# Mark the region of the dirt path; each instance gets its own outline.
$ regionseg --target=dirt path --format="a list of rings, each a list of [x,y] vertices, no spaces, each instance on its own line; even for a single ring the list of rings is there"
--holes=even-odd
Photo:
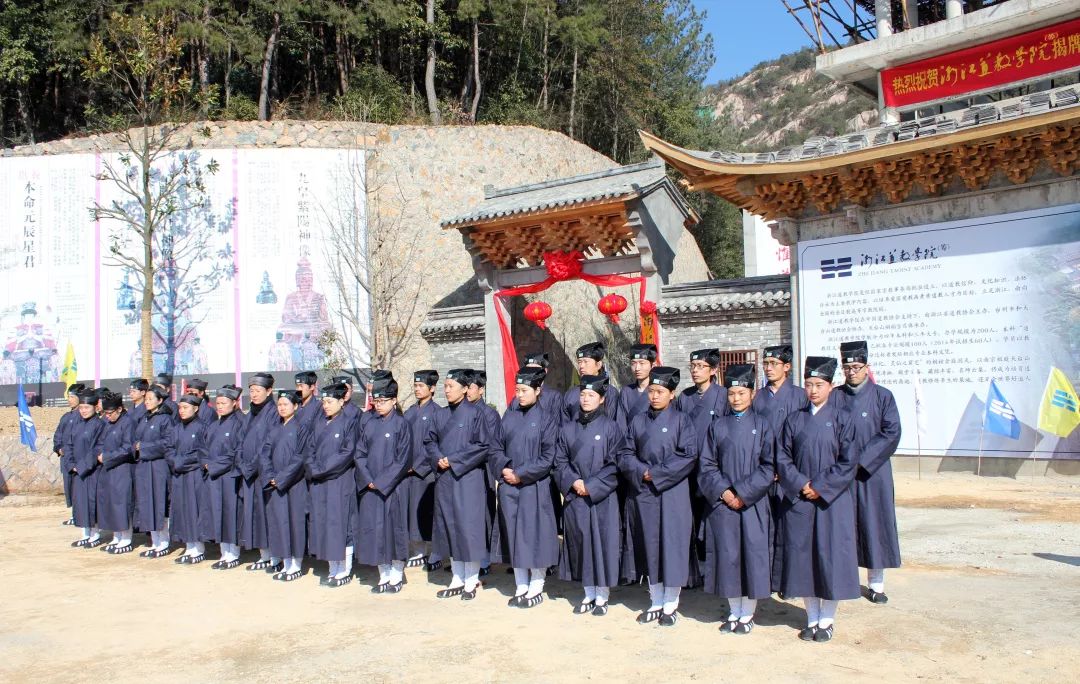
[[[746,638],[716,633],[724,601],[697,591],[684,594],[681,621],[672,629],[636,625],[632,617],[647,603],[643,587],[615,589],[612,609],[606,618],[570,614],[580,588],[550,580],[548,601],[528,612],[505,607],[511,580],[499,567],[476,602],[438,601],[433,593],[448,576],[409,570],[410,582],[399,596],[375,596],[368,592],[373,572],[336,591],[319,586],[314,573],[288,586],[239,569],[227,572],[173,565],[171,557],[155,561],[70,548],[71,529],[58,524],[65,512],[55,501],[0,502],[0,576],[5,593],[0,610],[0,681],[359,681],[546,681],[671,679],[708,681],[747,676],[790,682],[827,679],[897,681],[924,678],[954,682],[1071,680],[1080,669],[1080,648],[1074,635],[1080,622],[1080,487],[1064,482],[901,477],[898,487],[904,568],[888,575],[889,606],[875,606],[861,600],[841,604],[835,641],[827,645],[801,643],[794,635],[804,619],[801,604],[767,601],[759,608],[758,628]]]

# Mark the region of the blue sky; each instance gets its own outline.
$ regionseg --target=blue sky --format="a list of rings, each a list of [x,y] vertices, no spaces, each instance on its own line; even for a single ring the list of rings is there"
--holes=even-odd
[[[798,49],[812,43],[793,17],[788,15],[781,0],[692,0],[696,8],[706,11],[705,29],[713,35],[716,62],[705,83],[709,84],[745,73],[758,63]],[[788,4],[797,5],[797,1]]]

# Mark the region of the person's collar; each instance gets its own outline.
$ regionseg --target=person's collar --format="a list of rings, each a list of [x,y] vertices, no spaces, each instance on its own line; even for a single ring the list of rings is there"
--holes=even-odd
[[[774,385],[770,382],[767,386],[768,390],[773,394],[775,394],[782,390],[783,386],[788,380],[786,375],[781,378],[778,384]]]
[[[849,392],[856,394],[860,393],[869,383],[868,378],[864,378],[863,382],[857,385],[853,385],[849,383],[845,385]]]

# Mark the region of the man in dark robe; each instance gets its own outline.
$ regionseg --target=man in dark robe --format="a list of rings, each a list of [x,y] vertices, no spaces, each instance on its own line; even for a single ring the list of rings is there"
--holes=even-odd
[[[249,412],[243,416],[243,435],[238,458],[239,482],[239,518],[238,545],[244,549],[259,549],[259,560],[246,566],[248,571],[266,570],[281,563],[282,559],[272,557],[269,545],[267,518],[267,495],[264,489],[265,479],[260,472],[262,450],[271,429],[280,421],[273,393],[274,376],[267,373],[255,373],[249,381]]]
[[[172,474],[169,487],[170,503],[169,525],[171,537],[185,544],[185,551],[173,561],[177,564],[200,564],[205,558],[205,544],[200,538],[200,509],[206,498],[206,469],[207,457],[206,424],[197,417],[202,398],[192,395],[183,395],[178,402],[178,421],[174,426],[176,448],[166,456]]]
[[[894,397],[889,390],[869,380],[868,347],[865,341],[843,342],[840,348],[845,384],[841,386],[842,404],[854,429],[854,447],[858,466],[855,476],[856,525],[859,566],[867,569],[868,600],[879,605],[888,602],[885,592],[885,569],[900,567],[901,562],[896,521],[894,484],[890,458],[897,448],[901,434],[900,420]]]
[[[170,409],[172,415],[176,416],[176,420],[179,421],[178,403],[173,400],[173,376],[168,373],[160,373],[155,376],[154,383],[156,386],[160,387],[166,391],[167,395],[165,403]]]
[[[558,415],[561,421],[562,414],[563,394],[545,378],[538,404],[550,415]],[[539,368],[544,370],[545,374],[549,371],[551,362],[548,352],[532,352],[525,355],[524,366],[531,368]]]
[[[453,577],[449,587],[436,593],[439,598],[461,596],[463,600],[475,599],[479,580],[480,563],[488,556],[489,516],[487,505],[486,463],[490,448],[487,420],[479,407],[467,400],[466,393],[470,377],[469,369],[454,369],[449,372],[444,383],[444,392],[449,406],[439,409],[425,439],[425,445],[432,468],[436,472],[433,532],[433,551],[443,558],[450,558]]]
[[[314,371],[303,371],[295,374],[295,387],[301,394],[301,404],[297,412],[296,418],[303,424],[307,425],[309,429],[313,431],[316,420],[321,420],[324,416],[322,404],[317,395],[318,376]]]
[[[72,484],[72,509],[75,525],[81,529],[82,537],[72,543],[73,547],[93,548],[102,544],[98,522],[97,499],[98,478],[100,468],[97,458],[100,452],[105,424],[96,414],[98,392],[88,389],[79,394],[79,420],[71,424],[69,437],[71,470],[74,476]]]
[[[147,391],[144,400],[147,411],[136,424],[133,437],[136,459],[134,479],[136,507],[133,527],[150,535],[150,548],[140,553],[141,557],[154,558],[163,557],[169,553],[170,542],[167,521],[168,513],[168,492],[170,475],[167,457],[175,451],[176,443],[175,423],[177,419],[163,402],[169,397],[165,389],[155,385]]]
[[[468,369],[468,385],[466,391],[466,399],[480,408],[484,417],[490,444],[494,447],[495,438],[500,434],[501,426],[501,419],[496,409],[486,402],[485,396],[486,390],[486,371],[479,369]],[[489,520],[494,522],[496,514],[496,486],[499,479],[498,474],[492,470],[489,452],[486,470],[488,490],[487,500]],[[489,553],[481,562],[479,576],[484,577],[490,573],[490,538],[489,541]]]
[[[280,569],[272,575],[274,580],[288,582],[298,580],[302,575],[302,560],[307,543],[308,486],[305,477],[305,455],[309,433],[306,426],[302,426],[296,418],[296,410],[300,404],[300,393],[295,390],[282,390],[276,402],[268,398],[263,413],[274,411],[281,419],[270,423],[260,453],[259,477],[262,488],[267,494],[266,518],[269,552],[273,557],[282,559]]]
[[[187,382],[187,392],[190,394],[200,398],[201,402],[198,418],[208,426],[217,421],[217,413],[214,405],[211,404],[207,397],[207,389],[208,385],[207,381],[197,378],[193,378]]]
[[[427,369],[416,371],[413,376],[413,392],[417,402],[403,414],[410,425],[412,442],[412,462],[405,484],[408,500],[410,547],[410,554],[406,567],[415,567],[427,564],[434,567],[424,569],[434,570],[441,566],[441,559],[431,555],[431,540],[434,493],[434,474],[423,441],[439,407],[432,398],[440,376],[436,370]]]
[[[345,399],[345,403],[342,410],[345,418],[358,423],[358,429],[363,412],[360,407],[355,404],[353,400],[354,394],[354,377],[347,375],[341,375],[331,378],[331,384],[341,384],[346,386],[347,390]]]
[[[626,502],[637,571],[649,579],[650,607],[638,616],[638,622],[644,624],[659,619],[662,626],[672,626],[676,623],[680,592],[689,579],[689,553],[693,524],[690,497],[689,477],[697,465],[699,443],[691,418],[677,409],[674,400],[681,373],[674,368],[660,366],[653,368],[650,377],[649,396],[650,408],[633,419],[627,427],[627,439],[619,455],[619,468],[631,492]]]
[[[74,477],[70,441],[72,433],[72,429],[79,419],[79,399],[78,394],[86,389],[83,383],[70,384],[67,390],[67,400],[70,410],[61,417],[54,432],[53,439],[53,452],[59,459],[66,504],[70,510],[72,504],[72,481]],[[74,525],[74,518],[70,516],[63,521],[62,525]]]
[[[214,411],[217,419],[207,427],[206,436],[208,456],[204,467],[206,471],[206,504],[200,511],[200,521],[203,527],[202,541],[219,542],[221,558],[212,565],[212,569],[225,570],[235,568],[240,564],[238,499],[240,472],[238,465],[243,438],[244,416],[237,408],[241,390],[233,385],[226,385],[219,390],[215,399]]]
[[[768,419],[751,409],[756,381],[754,364],[733,364],[725,369],[723,383],[727,390],[730,413],[712,421],[699,458],[698,486],[706,504],[705,519],[706,554],[703,570],[705,591],[728,598],[729,615],[719,629],[724,633],[747,634],[753,629],[757,601],[771,594],[770,548],[772,543],[769,506],[767,493],[774,480],[775,441]]]
[[[149,382],[145,379],[141,378],[136,378],[131,381],[129,385],[129,398],[132,403],[132,408],[130,412],[131,418],[137,423],[145,414],[147,409],[144,403],[146,394],[150,386]]]
[[[575,352],[579,378],[588,375],[607,376],[607,372],[603,362],[606,352],[606,346],[601,342],[592,342],[581,346]],[[563,394],[563,421],[571,421],[575,419],[580,407],[579,397],[580,393],[580,387],[572,387]],[[609,384],[606,390],[606,394],[604,403],[608,416],[617,421],[621,420],[621,409],[618,389]]]
[[[649,407],[647,391],[651,371],[657,364],[658,352],[656,346],[652,344],[634,344],[629,351],[630,365],[633,376],[634,382],[621,388],[620,395],[620,410],[624,418],[628,423],[635,416],[646,411]]]
[[[103,550],[115,554],[124,554],[132,551],[132,523],[134,507],[133,472],[135,458],[134,447],[134,421],[124,407],[122,395],[109,392],[102,400],[103,413],[106,423],[102,438],[102,452],[97,456],[100,467],[97,502],[99,527],[113,532],[113,539]]]
[[[784,546],[780,590],[784,596],[803,598],[807,614],[807,627],[799,632],[799,638],[806,641],[826,642],[832,639],[835,615],[839,601],[858,598],[860,593],[855,534],[855,508],[852,484],[857,465],[853,448],[854,431],[847,414],[829,399],[837,363],[835,358],[809,356],[804,365],[804,386],[809,402],[807,407],[790,415],[785,422],[777,443],[776,462],[782,488],[788,503],[784,510]]]
[[[790,380],[793,353],[791,345],[777,345],[764,348],[762,365],[767,384],[754,395],[753,410],[768,419],[773,436],[779,436],[784,422],[789,415],[806,407],[808,403],[805,391]],[[773,528],[772,541],[772,585],[774,591],[778,591],[783,560],[783,547],[782,524],[785,499],[776,475],[777,480],[770,489],[769,498]]]

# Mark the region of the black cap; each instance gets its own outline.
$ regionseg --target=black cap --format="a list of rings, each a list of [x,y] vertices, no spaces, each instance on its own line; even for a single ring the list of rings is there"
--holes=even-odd
[[[241,397],[242,391],[234,385],[226,385],[217,391],[217,396],[224,396],[234,401]]]
[[[604,396],[609,385],[609,378],[605,375],[586,375],[581,377],[579,386],[582,391],[586,390],[590,390]]]
[[[155,376],[154,383],[165,386],[171,386],[173,383],[173,375],[166,373],[160,373]]]
[[[604,359],[606,348],[603,343],[598,341],[585,344],[578,348],[576,352],[576,358],[590,358],[600,362]]]
[[[868,363],[868,344],[864,341],[841,342],[840,349],[840,357],[843,364],[854,363]]]
[[[690,361],[705,361],[710,367],[714,368],[718,366],[720,362],[720,353],[718,348],[710,348],[708,349],[702,349],[694,351],[690,354]]]
[[[659,355],[655,344],[635,344],[630,349],[628,353],[630,359],[644,359],[654,363]]]
[[[485,388],[487,378],[485,369],[471,369],[470,371],[468,384],[472,385],[476,385],[481,388]]]
[[[723,385],[728,388],[735,387],[746,387],[752,389],[755,387],[755,373],[756,369],[753,364],[731,364],[724,370]]]
[[[295,374],[295,381],[297,384],[316,385],[318,382],[318,378],[316,373],[312,371],[302,371]]]
[[[808,356],[805,361],[804,368],[804,378],[809,378],[814,377],[826,380],[831,383],[835,375],[837,367],[837,361],[835,357],[812,356]]]
[[[525,355],[524,366],[538,366],[544,369],[548,369],[550,366],[550,355],[546,352],[533,352]]]
[[[381,369],[376,369],[371,372],[370,380],[373,382],[380,380],[393,379],[393,374],[391,370]]]
[[[73,394],[78,395],[86,390],[85,384],[81,383],[75,383],[68,386],[67,391],[69,394]]]
[[[202,400],[201,398],[190,394],[186,394],[181,396],[177,403],[185,403],[193,406],[197,409],[201,406]]]
[[[193,378],[187,382],[187,388],[203,391],[207,389],[208,385],[207,381],[196,378]]]
[[[129,386],[131,390],[132,389],[145,392],[149,389],[150,384],[147,379],[141,378],[137,378],[132,380]]]
[[[524,366],[517,371],[515,378],[515,384],[520,385],[526,385],[538,390],[542,385],[546,376],[546,370],[532,366]]]
[[[295,405],[299,406],[302,402],[302,396],[300,392],[296,390],[283,389],[278,391],[277,395],[279,399],[284,398],[288,400]]]
[[[387,379],[381,379],[372,383],[371,396],[373,399],[380,398],[397,398],[399,390],[398,383],[392,378]]]
[[[415,383],[419,382],[432,387],[438,384],[439,376],[438,370],[426,369],[424,370],[419,370],[414,372],[413,381]]]
[[[352,387],[354,383],[354,379],[352,376],[344,375],[340,375],[334,377],[330,379],[331,384],[343,384]]]
[[[123,407],[123,398],[118,394],[112,392],[108,392],[101,398],[102,408],[104,410],[115,410]]]
[[[99,401],[104,398],[106,394],[110,393],[109,389],[103,386],[95,389],[94,391]]]
[[[331,398],[341,400],[345,399],[348,389],[346,385],[342,384],[331,384],[321,388],[320,398]]]
[[[266,389],[270,389],[273,387],[274,377],[268,373],[256,373],[249,380],[248,386],[258,386]]]
[[[451,369],[447,374],[447,379],[452,380],[463,386],[468,386],[471,376],[471,369],[463,368],[456,369]]]
[[[764,350],[764,359],[774,358],[786,363],[791,363],[793,358],[793,349],[791,344],[766,347]]]
[[[649,378],[649,386],[659,385],[673,391],[677,388],[681,378],[680,372],[677,368],[658,366],[651,370]]]
[[[85,404],[93,406],[97,404],[98,400],[98,395],[96,391],[92,389],[85,389],[79,393],[78,396],[80,404]]]
[[[155,385],[148,390],[148,391],[156,397],[159,401],[164,401],[170,397],[170,391],[160,386]]]

